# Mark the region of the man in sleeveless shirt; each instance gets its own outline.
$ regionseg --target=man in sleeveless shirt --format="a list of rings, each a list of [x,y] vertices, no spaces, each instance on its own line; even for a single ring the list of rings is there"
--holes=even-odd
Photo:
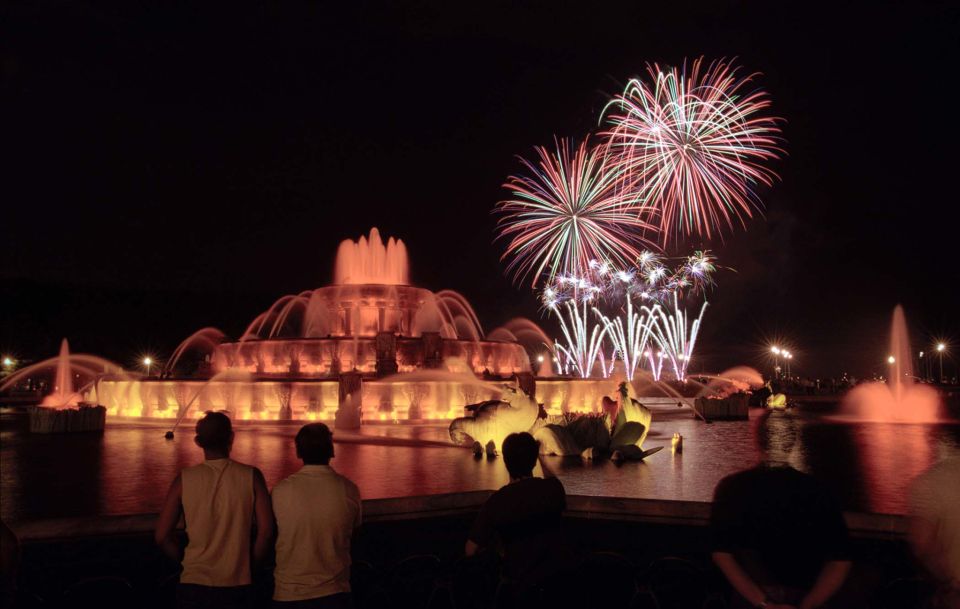
[[[312,423],[300,428],[295,440],[297,456],[305,463],[299,471],[277,484],[273,489],[272,500],[278,528],[274,595],[275,607],[294,609],[335,609],[352,607],[350,583],[351,535],[361,522],[361,504],[358,486],[329,467],[329,461],[335,455],[331,431],[323,423]]]
[[[182,561],[182,570],[177,591],[177,607],[182,609],[203,608],[219,609],[248,608],[253,606],[251,564],[259,564],[268,553],[273,534],[273,513],[267,488],[262,473],[256,468],[229,459],[234,436],[229,418],[223,413],[209,412],[197,422],[195,443],[203,449],[205,462],[184,469],[172,483],[157,523],[155,538],[162,550],[174,560]],[[189,543],[182,553],[173,535],[182,514]],[[252,532],[256,523],[255,538]]]

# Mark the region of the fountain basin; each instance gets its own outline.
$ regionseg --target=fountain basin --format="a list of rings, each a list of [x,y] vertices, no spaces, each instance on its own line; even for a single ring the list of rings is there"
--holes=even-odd
[[[749,394],[743,393],[719,399],[703,397],[697,398],[694,402],[694,408],[702,417],[708,420],[747,420],[749,417]]]
[[[31,433],[68,433],[91,432],[103,432],[106,418],[106,408],[98,405],[80,405],[75,408],[56,408],[41,406],[32,406],[28,409],[29,423],[29,429]]]

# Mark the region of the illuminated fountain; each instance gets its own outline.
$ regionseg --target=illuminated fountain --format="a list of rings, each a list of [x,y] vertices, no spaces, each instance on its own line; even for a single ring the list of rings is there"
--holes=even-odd
[[[913,373],[912,354],[903,308],[898,304],[893,313],[890,338],[889,373],[887,382],[873,382],[860,385],[852,389],[844,398],[844,412],[861,420],[883,422],[906,422],[915,423],[938,422],[941,401],[936,391],[928,385],[917,383]]]
[[[129,378],[120,367],[106,359],[86,354],[70,355],[68,341],[64,338],[57,356],[26,367],[9,376],[0,386],[0,392],[15,387],[21,382],[32,377],[53,373],[51,392],[44,397],[38,406],[31,407],[29,425],[32,432],[45,433],[91,431],[103,430],[106,409],[97,405],[96,383],[99,379],[109,378],[119,382]],[[79,390],[75,389],[75,378],[83,382]]]
[[[68,341],[65,337],[61,343],[60,351],[58,355],[53,387],[53,391],[42,399],[41,406],[59,408],[77,407],[82,399],[78,393],[74,392],[73,383],[73,375],[70,365],[70,357]]]
[[[464,296],[449,290],[436,292],[410,285],[406,244],[390,237],[385,243],[375,227],[366,238],[342,241],[337,251],[333,285],[284,296],[255,318],[238,341],[226,341],[216,328],[203,328],[181,343],[158,378],[133,381],[103,381],[98,384],[98,396],[111,415],[180,419],[211,409],[226,409],[242,420],[335,420],[349,427],[360,421],[437,420],[461,416],[463,406],[495,397],[474,384],[461,382],[463,373],[491,380],[516,378],[532,379],[530,356],[524,345],[543,351],[549,340],[531,321],[514,320],[486,336],[474,311]],[[185,371],[188,353],[204,357],[198,369]]]

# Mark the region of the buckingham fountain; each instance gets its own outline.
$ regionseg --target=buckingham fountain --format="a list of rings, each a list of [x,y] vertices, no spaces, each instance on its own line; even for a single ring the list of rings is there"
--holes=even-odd
[[[217,329],[205,328],[190,337],[176,350],[162,373],[156,378],[102,377],[85,398],[105,406],[109,416],[181,420],[211,409],[228,411],[238,420],[336,420],[339,427],[355,427],[362,421],[426,421],[451,419],[462,414],[463,406],[496,397],[490,381],[515,380],[532,393],[531,352],[539,344],[541,352],[550,341],[531,321],[516,319],[486,335],[471,305],[461,294],[448,290],[436,292],[410,284],[407,250],[403,241],[392,238],[384,241],[375,227],[366,237],[341,242],[335,259],[333,284],[281,298],[251,322],[239,340],[227,341]],[[185,353],[201,353],[200,366],[186,373],[179,372]]]

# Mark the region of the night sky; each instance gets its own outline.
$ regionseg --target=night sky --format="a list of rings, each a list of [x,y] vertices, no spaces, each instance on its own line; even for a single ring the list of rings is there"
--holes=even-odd
[[[366,233],[372,225],[407,242],[415,284],[459,290],[473,303],[488,330],[516,315],[529,316],[553,331],[528,287],[517,288],[504,276],[491,208],[505,195],[500,184],[519,167],[515,157],[558,136],[581,137],[595,127],[603,104],[650,60],[674,65],[685,57],[734,58],[749,71],[759,71],[783,125],[788,156],[773,165],[783,181],[761,192],[766,212],[720,242],[687,244],[678,254],[709,246],[725,267],[710,298],[696,371],[743,363],[762,365],[765,346],[774,339],[793,346],[795,372],[814,376],[882,370],[890,312],[897,302],[905,305],[916,349],[925,348],[933,335],[950,337],[959,352],[957,242],[960,236],[957,200],[960,7],[956,2],[835,6],[785,2],[630,2],[622,5],[549,1],[525,3],[260,3],[256,7],[198,2],[152,7],[141,3],[19,2],[0,7],[2,186],[0,226],[0,349],[28,358],[50,357],[64,335],[76,350],[102,354],[129,365],[144,351],[167,355],[184,336],[208,324],[236,337],[253,317],[281,295],[328,284],[338,241]]]

